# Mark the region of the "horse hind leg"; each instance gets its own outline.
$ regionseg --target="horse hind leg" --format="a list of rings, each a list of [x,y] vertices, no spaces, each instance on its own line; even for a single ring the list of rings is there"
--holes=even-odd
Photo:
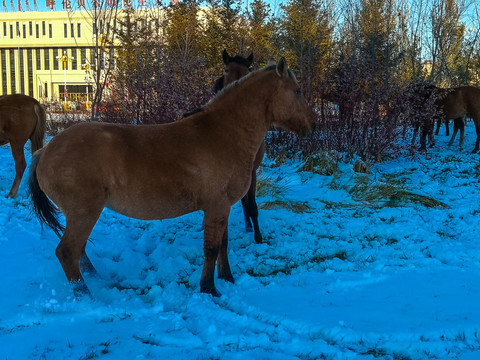
[[[73,285],[73,292],[76,297],[81,297],[85,295],[92,297],[83,278],[81,270],[91,271],[95,271],[85,252],[85,247],[92,230],[100,215],[100,212],[91,214],[84,211],[83,215],[79,214],[71,215],[66,215],[67,224],[64,233],[60,242],[56,249],[56,255],[63,269],[68,281]]]
[[[466,115],[465,114],[460,120],[459,127],[460,125],[460,140],[459,144],[460,148],[462,148],[464,144],[465,138],[466,117]]]
[[[26,163],[24,153],[23,145],[19,143],[15,142],[11,142],[11,149],[14,160],[15,166],[15,178],[11,188],[7,196],[7,197],[11,198],[15,198],[17,196],[18,192],[24,172],[26,168]]]
[[[461,135],[460,136],[460,147],[464,146],[463,145],[464,137],[464,130],[463,117],[461,117],[453,120],[454,126],[453,133],[451,138],[448,144],[450,146],[454,144],[454,141],[457,135],[459,130],[460,130]]]
[[[99,277],[99,274],[86,254],[85,249],[84,250],[81,257],[80,258],[79,264],[81,273],[86,274],[93,277]]]

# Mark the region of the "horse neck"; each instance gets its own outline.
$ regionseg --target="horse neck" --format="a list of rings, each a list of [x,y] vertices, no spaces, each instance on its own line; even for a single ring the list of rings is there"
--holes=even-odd
[[[266,85],[269,80],[267,72],[266,74],[258,74],[254,77],[248,78],[222,93],[209,105],[208,109],[218,122],[220,127],[227,128],[232,137],[237,137],[256,152],[260,146],[266,133],[271,125],[272,121],[268,116],[272,98],[271,91],[272,87]]]

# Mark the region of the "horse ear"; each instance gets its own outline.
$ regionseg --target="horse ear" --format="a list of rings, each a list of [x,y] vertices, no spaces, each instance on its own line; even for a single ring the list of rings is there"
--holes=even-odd
[[[248,67],[250,67],[253,62],[253,52],[246,58],[248,59],[246,59],[248,63]]]
[[[276,69],[276,71],[279,76],[280,77],[284,77],[288,76],[288,67],[286,61],[284,57],[281,57],[281,58],[278,63]]]
[[[227,65],[230,61],[230,57],[226,49],[224,49],[222,53],[222,56],[224,64]]]

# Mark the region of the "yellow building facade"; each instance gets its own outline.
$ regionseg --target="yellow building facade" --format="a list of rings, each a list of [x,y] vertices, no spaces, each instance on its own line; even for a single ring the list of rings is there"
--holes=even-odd
[[[81,65],[91,63],[94,40],[92,22],[87,13],[80,11],[71,12],[63,11],[29,11],[25,12],[0,13],[0,95],[18,93],[26,94],[36,98],[43,102],[52,101],[63,101],[66,94],[70,100],[86,101],[88,83],[91,91],[91,79]],[[66,85],[67,92],[63,91]]]

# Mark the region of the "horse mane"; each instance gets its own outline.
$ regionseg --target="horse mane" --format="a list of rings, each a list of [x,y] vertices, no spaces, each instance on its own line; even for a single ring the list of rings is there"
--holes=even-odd
[[[209,100],[206,104],[200,107],[186,113],[182,117],[184,118],[192,116],[202,112],[206,110],[213,103],[217,101],[217,99],[223,97],[225,93],[229,92],[231,88],[237,87],[247,81],[252,77],[259,73],[264,72],[272,71],[277,69],[277,64],[272,65],[268,65],[250,73],[235,81],[227,85],[215,94],[215,96]],[[297,81],[296,77],[292,71],[288,68],[288,73],[289,77]]]

